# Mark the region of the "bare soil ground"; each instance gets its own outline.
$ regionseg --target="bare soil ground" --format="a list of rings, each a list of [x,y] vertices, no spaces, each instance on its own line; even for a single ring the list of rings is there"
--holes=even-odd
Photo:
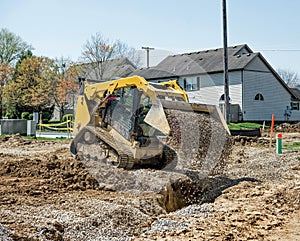
[[[172,186],[165,185],[166,191],[155,189],[151,183],[164,175],[156,170],[134,170],[130,172],[143,174],[140,182],[144,188],[141,192],[116,188],[116,185],[106,185],[99,183],[82,164],[69,154],[69,141],[48,141],[26,140],[19,136],[13,136],[0,139],[0,240],[300,240],[300,152],[284,150],[283,155],[276,155],[273,147],[271,152],[265,142],[256,140],[236,142],[230,158],[225,161],[223,172],[203,179],[200,185],[200,195],[192,196],[193,190],[182,191],[194,201],[187,203],[172,199],[183,198],[172,194]],[[290,133],[284,136],[286,142],[299,141],[299,133]],[[155,174],[157,179],[151,179]],[[189,188],[185,184],[182,188]],[[146,187],[150,187],[148,192]]]

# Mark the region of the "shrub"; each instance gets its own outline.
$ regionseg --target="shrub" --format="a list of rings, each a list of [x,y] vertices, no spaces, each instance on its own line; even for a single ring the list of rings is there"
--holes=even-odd
[[[42,112],[42,119],[43,123],[47,123],[51,118],[51,114],[48,112]]]
[[[21,119],[27,119],[28,121],[30,113],[28,112],[22,112],[21,117]]]

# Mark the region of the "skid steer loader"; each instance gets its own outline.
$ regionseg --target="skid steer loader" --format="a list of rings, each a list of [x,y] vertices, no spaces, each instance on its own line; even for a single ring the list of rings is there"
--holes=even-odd
[[[171,131],[165,112],[168,109],[174,109],[186,112],[208,113],[217,112],[220,117],[225,128],[227,127],[217,107],[199,104],[189,104],[186,92],[178,85],[176,81],[170,81],[159,83],[148,83],[144,78],[137,76],[133,76],[110,81],[91,84],[81,82],[80,92],[77,103],[73,133],[75,137],[72,142],[70,148],[71,152],[82,160],[91,159],[104,162],[108,164],[119,168],[130,169],[135,165],[147,165],[160,166],[168,164],[174,157],[174,151],[167,146],[166,139]]]

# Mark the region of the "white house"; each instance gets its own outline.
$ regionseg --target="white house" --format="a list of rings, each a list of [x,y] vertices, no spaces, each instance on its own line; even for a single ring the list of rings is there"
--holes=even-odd
[[[300,121],[300,112],[299,107],[300,99],[297,91],[290,89],[260,53],[255,53],[245,44],[228,48],[229,74],[229,94],[231,106],[231,117],[233,121],[243,120],[246,121],[258,121],[271,120],[272,114],[275,114],[275,119],[279,121],[287,120],[292,121]],[[194,102],[218,105],[223,109],[224,103],[223,48],[209,50],[168,56],[155,67],[140,69],[135,71],[130,75],[139,75],[145,77],[148,81],[157,82],[165,81],[171,79],[177,79],[180,85],[187,91],[190,102]]]

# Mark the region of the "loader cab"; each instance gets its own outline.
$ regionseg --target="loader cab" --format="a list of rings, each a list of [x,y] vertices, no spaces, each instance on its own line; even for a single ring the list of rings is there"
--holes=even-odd
[[[120,88],[110,95],[106,96],[105,101],[105,108],[101,112],[101,116],[104,123],[106,127],[111,127],[124,137],[127,141],[138,141],[140,144],[140,146],[144,146],[148,144],[151,136],[152,138],[157,130],[145,122],[144,120],[146,116],[152,105],[151,98],[134,86],[129,86],[131,87]]]

